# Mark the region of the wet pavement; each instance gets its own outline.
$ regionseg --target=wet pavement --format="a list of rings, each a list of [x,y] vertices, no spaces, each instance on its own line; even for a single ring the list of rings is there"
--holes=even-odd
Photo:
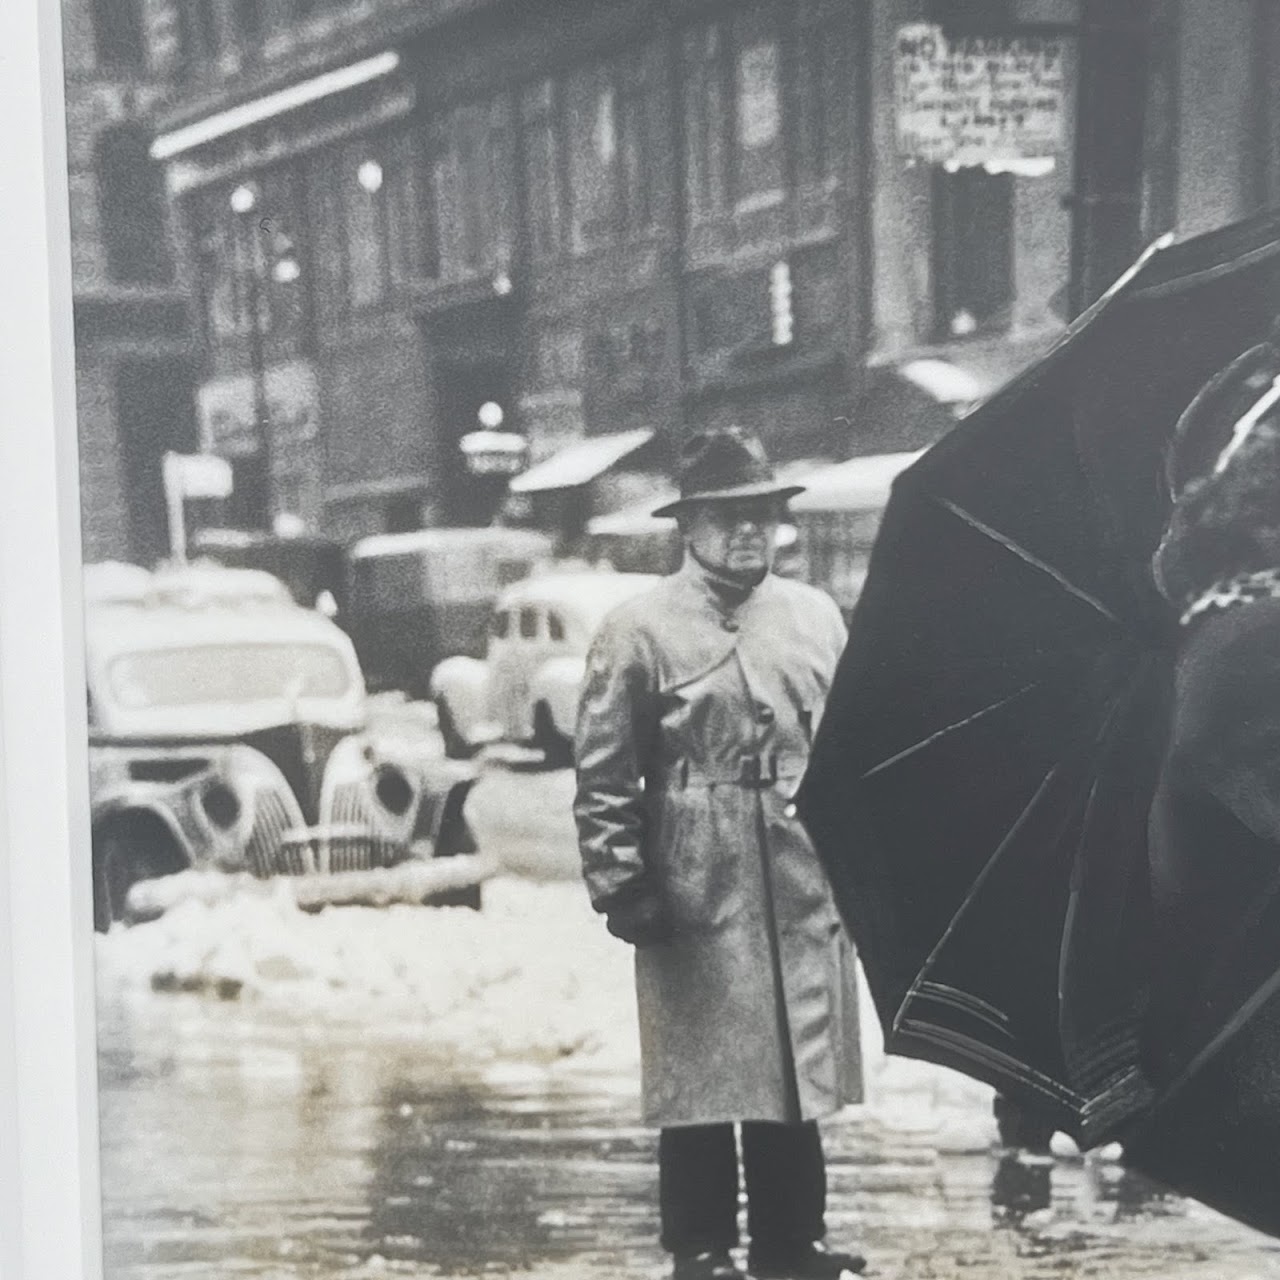
[[[654,1137],[637,1124],[635,1066],[626,1054],[574,1055],[541,1064],[493,1053],[474,1063],[403,1012],[277,999],[232,1000],[105,986],[100,993],[102,1172],[107,1280],[354,1279],[379,1276],[656,1277],[666,1273],[655,1243]],[[872,1259],[869,1274],[899,1280],[1041,1280],[1073,1276],[1280,1280],[1280,1245],[1153,1187],[1107,1159],[1071,1157],[1039,1163],[996,1153],[986,1093],[941,1072],[878,1061],[872,1054],[871,1104],[828,1123],[831,1237],[860,1245]],[[490,782],[481,806],[488,823],[510,823],[538,797],[560,800],[564,777],[515,775]],[[565,930],[586,930],[588,916],[566,912]],[[529,911],[546,914],[548,897],[530,897]],[[517,860],[525,860],[536,841],[526,832]],[[542,952],[534,948],[527,963],[535,978]],[[581,935],[585,965],[596,943]]]

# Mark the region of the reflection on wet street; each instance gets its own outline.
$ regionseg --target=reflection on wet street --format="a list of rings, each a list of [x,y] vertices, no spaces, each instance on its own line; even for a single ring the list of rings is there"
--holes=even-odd
[[[654,1248],[652,1136],[638,1127],[629,1080],[573,1070],[495,1070],[471,1077],[433,1061],[429,1044],[373,1039],[356,1027],[317,1029],[253,1015],[240,1006],[176,996],[166,1003],[120,1010],[104,1028],[102,1109],[107,1263],[110,1280],[158,1280],[162,1277],[352,1277],[378,1274],[593,1276],[662,1274],[663,1260]],[[896,1277],[1202,1276],[1217,1279],[1280,1276],[1275,1245],[1159,1191],[1112,1163],[1078,1159],[1036,1163],[979,1150],[939,1150],[934,1133],[889,1129],[870,1109],[829,1125],[833,1237],[864,1243],[878,1275]]]
[[[507,1276],[541,1280],[665,1276],[667,1263],[656,1247],[654,1136],[639,1126],[630,958],[590,913],[579,884],[506,881],[489,886],[483,913],[347,909],[311,918],[265,906],[193,914],[109,936],[99,949],[102,1172],[107,1280],[360,1280],[381,1276]],[[960,1077],[880,1055],[866,1009],[870,1103],[824,1126],[830,1159],[830,1237],[866,1249],[874,1275],[893,1280],[1055,1280],[1065,1277],[1280,1280],[1280,1241],[1270,1241],[1130,1175],[1114,1160],[1073,1156],[1039,1162],[997,1153],[988,1092]],[[483,798],[490,845],[544,794],[564,780],[514,778]],[[539,843],[564,844],[560,806],[554,827],[525,837],[516,855],[525,870]]]

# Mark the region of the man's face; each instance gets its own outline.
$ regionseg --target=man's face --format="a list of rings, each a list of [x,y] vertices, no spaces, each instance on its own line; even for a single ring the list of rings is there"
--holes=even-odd
[[[752,578],[767,572],[772,567],[783,504],[781,499],[771,496],[697,502],[682,521],[685,538],[697,559],[710,568],[733,577]]]

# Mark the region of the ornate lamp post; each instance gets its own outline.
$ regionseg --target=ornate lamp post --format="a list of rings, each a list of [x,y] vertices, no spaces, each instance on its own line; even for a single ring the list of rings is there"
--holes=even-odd
[[[271,232],[270,218],[261,216],[260,197],[256,184],[248,182],[235,187],[230,196],[231,208],[237,219],[241,249],[248,259],[247,294],[249,357],[253,391],[253,432],[255,439],[255,461],[250,502],[250,519],[261,528],[271,532],[274,518],[273,487],[273,447],[271,414],[266,378],[265,342],[268,317],[265,313],[267,271],[276,283],[289,284],[299,279],[300,267],[292,244],[287,238]],[[277,248],[270,239],[262,245],[256,237],[273,235],[282,242]]]

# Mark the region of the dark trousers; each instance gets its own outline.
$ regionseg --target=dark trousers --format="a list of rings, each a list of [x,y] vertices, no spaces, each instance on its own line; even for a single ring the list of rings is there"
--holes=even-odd
[[[816,1123],[792,1124],[749,1122],[741,1124],[743,1176],[748,1198],[748,1226],[753,1250],[768,1256],[785,1255],[825,1236],[826,1171],[819,1132]],[[663,1248],[679,1256],[732,1249],[738,1242],[739,1165],[733,1125],[720,1124],[663,1129],[659,1141],[659,1183]]]

